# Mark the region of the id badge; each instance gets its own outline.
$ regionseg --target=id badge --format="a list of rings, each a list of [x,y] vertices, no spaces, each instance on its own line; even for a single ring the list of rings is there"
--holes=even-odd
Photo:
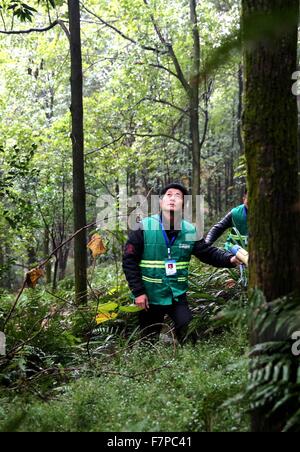
[[[166,274],[168,276],[173,276],[177,274],[176,261],[174,260],[168,260],[165,262]]]

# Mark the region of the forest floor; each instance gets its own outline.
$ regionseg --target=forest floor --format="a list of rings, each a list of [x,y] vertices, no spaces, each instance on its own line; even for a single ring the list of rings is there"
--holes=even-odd
[[[53,311],[53,298],[45,288],[26,292],[18,308],[19,313],[10,324],[8,335],[22,345],[17,353],[9,360],[0,362],[0,431],[63,432],[205,432],[217,431],[234,432],[250,430],[245,401],[241,401],[239,395],[245,393],[248,371],[248,345],[246,328],[239,324],[228,324],[209,331],[206,308],[196,320],[194,327],[203,330],[197,319],[204,319],[206,332],[200,335],[195,345],[190,343],[180,346],[171,340],[165,341],[166,337],[154,344],[140,342],[136,336],[118,336],[118,329],[123,321],[115,321],[100,325],[93,332],[93,337],[85,341],[79,340],[84,318],[87,322],[88,313],[83,311],[79,317],[77,310],[70,314],[64,302],[71,289],[65,288],[55,297],[60,297],[62,305],[58,314],[44,328],[36,327],[47,313]],[[217,270],[213,280],[211,274],[206,280],[202,274],[201,294],[191,291],[191,297],[206,300],[207,307],[214,306],[210,316],[218,315],[210,286],[216,289],[216,281],[221,277]],[[101,301],[108,302],[117,297],[113,289],[110,294],[102,295]],[[24,344],[24,337],[31,337],[30,341]],[[2,296],[2,305],[9,300]]]
[[[248,420],[244,409],[240,404],[228,403],[229,399],[242,392],[247,380],[247,361],[245,355],[247,345],[243,336],[239,331],[229,331],[194,345],[187,345],[174,349],[172,345],[158,344],[154,347],[137,346],[132,350],[95,362],[91,371],[86,370],[86,376],[76,378],[76,371],[69,382],[54,388],[47,396],[29,391],[20,390],[14,394],[10,391],[2,391],[0,413],[0,431],[63,432],[73,431],[90,432],[168,432],[176,431],[187,432],[199,431],[204,432],[220,431],[231,432],[248,431]]]

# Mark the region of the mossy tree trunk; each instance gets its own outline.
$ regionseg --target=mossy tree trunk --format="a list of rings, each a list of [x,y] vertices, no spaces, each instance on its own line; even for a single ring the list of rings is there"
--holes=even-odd
[[[250,285],[261,289],[269,301],[287,294],[299,288],[300,243],[299,238],[299,216],[300,212],[297,176],[298,169],[297,158],[297,109],[296,98],[291,91],[292,82],[291,77],[297,62],[297,15],[294,24],[271,41],[260,37],[256,46],[246,49],[244,63],[245,72],[244,135],[249,181],[250,251],[251,256],[250,277]],[[273,10],[292,8],[297,11],[299,5],[298,0],[242,0],[244,19],[255,13],[271,14]]]
[[[300,209],[298,183],[297,144],[297,109],[296,98],[291,92],[292,82],[291,78],[297,63],[297,33],[299,0],[242,0],[243,13],[242,22],[245,41],[244,54],[244,80],[245,84],[243,126],[245,150],[248,170],[250,249],[250,288],[262,290],[268,302],[300,290],[300,256],[299,223]],[[284,423],[284,419],[275,422],[261,410],[254,413],[252,420],[252,430],[257,431],[279,431]],[[271,327],[263,338],[259,331],[253,331],[252,342],[257,343],[276,340],[275,330]],[[277,27],[279,14],[291,16],[287,28],[282,18],[282,28]],[[255,22],[251,19],[255,17],[265,26],[253,30]],[[257,33],[257,37],[249,46],[249,35]],[[265,20],[261,21],[260,15],[265,15]],[[272,28],[272,23],[276,29],[276,33]]]

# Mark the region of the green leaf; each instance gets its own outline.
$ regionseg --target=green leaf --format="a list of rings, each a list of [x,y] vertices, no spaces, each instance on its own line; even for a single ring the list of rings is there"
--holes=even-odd
[[[130,305],[128,306],[120,306],[119,309],[120,312],[131,313],[137,312],[141,311],[142,308],[137,307],[139,306],[134,305]]]
[[[109,302],[101,305],[99,305],[98,310],[99,313],[105,312],[109,312],[113,311],[117,309],[119,305],[117,303],[113,302]]]
[[[300,417],[300,410],[298,410],[289,420],[285,427],[284,426],[283,432],[286,432],[290,430],[295,426],[299,427]]]

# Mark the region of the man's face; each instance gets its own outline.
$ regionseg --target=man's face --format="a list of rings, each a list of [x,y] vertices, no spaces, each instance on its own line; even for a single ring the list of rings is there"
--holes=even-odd
[[[184,198],[183,194],[180,190],[171,188],[167,190],[167,191],[160,201],[160,207],[163,212],[181,212],[183,207],[183,202]]]
[[[244,204],[248,210],[248,194],[246,194],[243,199]]]

